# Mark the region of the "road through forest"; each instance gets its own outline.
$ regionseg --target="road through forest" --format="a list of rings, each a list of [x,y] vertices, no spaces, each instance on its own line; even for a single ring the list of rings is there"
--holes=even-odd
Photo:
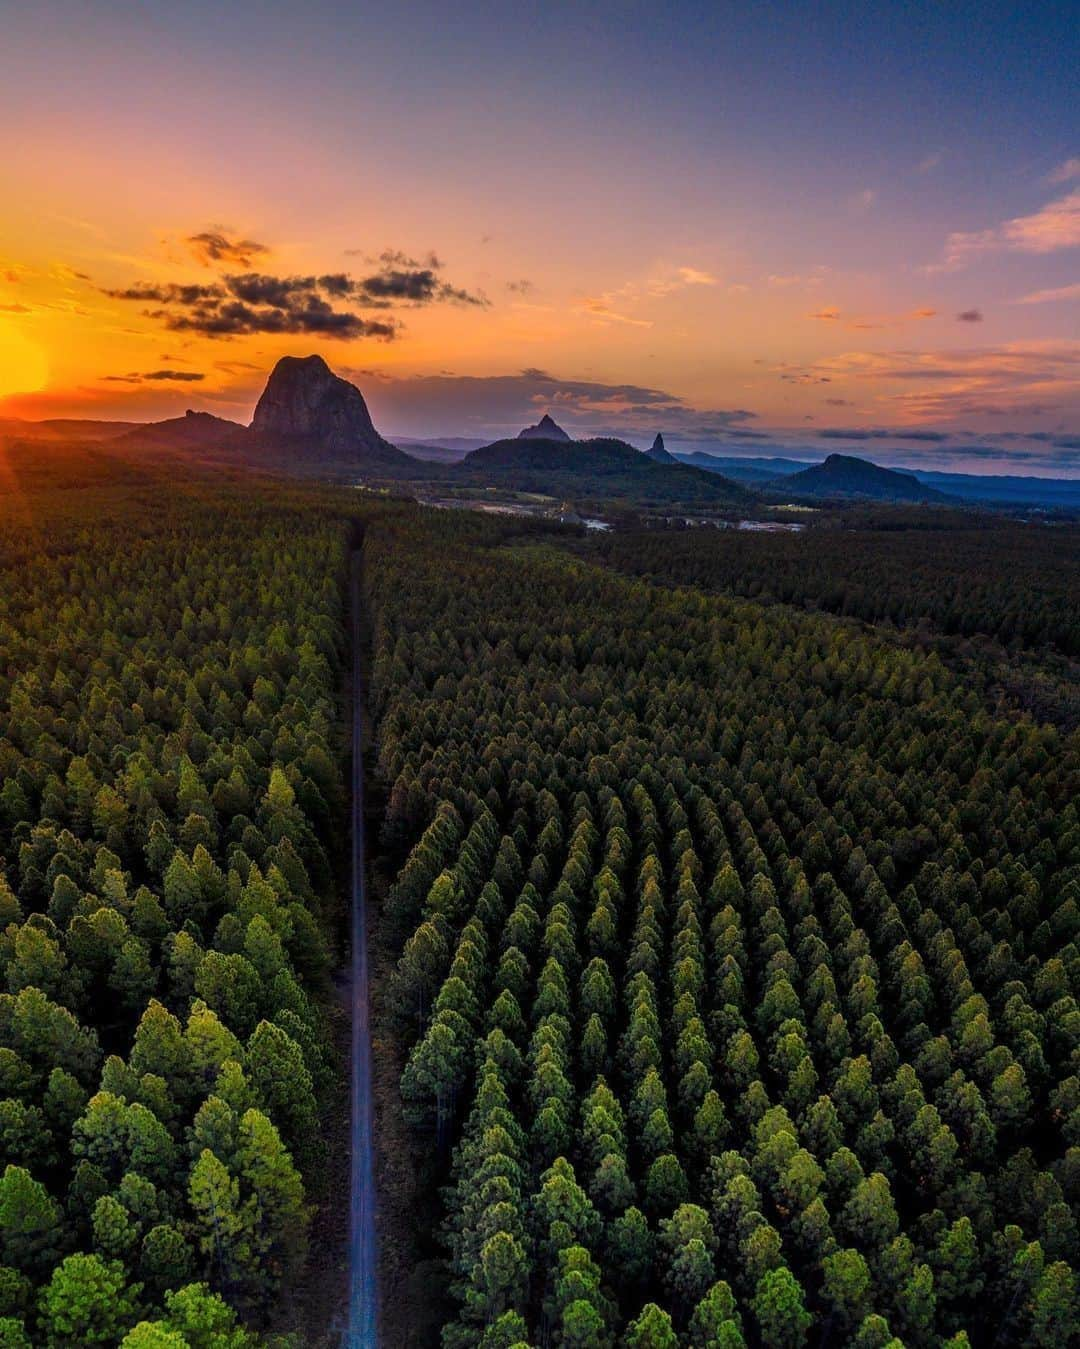
[[[361,677],[360,570],[361,554],[356,550],[351,559],[351,595],[353,667],[352,809],[351,922],[352,968],[352,1008],[351,1070],[352,1078],[350,1212],[349,1231],[349,1302],[347,1332],[343,1343],[350,1349],[374,1349],[378,1342],[378,1290],[372,1084],[372,1059],[369,1014],[369,986],[365,871]]]

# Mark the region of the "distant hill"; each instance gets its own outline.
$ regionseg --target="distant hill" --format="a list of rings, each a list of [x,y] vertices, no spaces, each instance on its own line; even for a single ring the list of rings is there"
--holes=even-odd
[[[282,358],[277,362],[257,403],[248,434],[248,453],[262,449],[270,459],[284,453],[300,460],[294,467],[346,466],[375,472],[415,470],[417,461],[384,439],[375,429],[362,394],[356,386],[333,374],[320,355]]]
[[[666,464],[676,464],[680,461],[666,449],[662,433],[658,433],[655,438],[651,447],[647,452],[647,456],[655,462]]]
[[[570,435],[553,420],[549,414],[544,414],[539,423],[522,429],[518,434],[517,439],[531,439],[554,440],[568,442],[572,441]]]
[[[954,499],[918,481],[912,473],[883,468],[869,461],[846,455],[832,454],[822,463],[788,475],[778,476],[772,483],[773,492],[787,496],[838,499],[854,498],[883,501],[922,503],[946,503]]]
[[[625,442],[612,438],[572,441],[521,438],[499,441],[470,453],[454,472],[487,485],[579,499],[623,499],[642,506],[681,503],[721,507],[747,504],[751,495],[745,488],[726,479],[686,465],[659,463]]]
[[[1076,511],[1080,508],[1080,479],[1075,480],[1013,475],[956,474],[943,471],[930,471],[918,470],[916,476],[920,482],[957,498],[981,504],[1001,507],[1032,506]]]
[[[116,421],[98,421],[86,419],[49,419],[37,421],[14,418],[0,418],[0,439],[17,439],[27,441],[73,442],[98,442],[117,437],[142,425],[138,422]]]
[[[810,461],[790,459],[779,457],[723,457],[700,451],[690,452],[676,452],[674,457],[680,462],[693,465],[710,472],[719,473],[733,480],[752,487],[762,486],[778,477],[797,473],[813,465]]]
[[[122,448],[177,450],[223,446],[245,435],[246,429],[242,424],[204,412],[189,410],[183,416],[152,423],[139,425],[112,440],[111,444]]]
[[[484,438],[470,437],[444,437],[439,436],[430,438],[395,437],[393,444],[411,456],[421,460],[445,463],[453,463],[459,461],[472,451],[485,445],[490,442]]]

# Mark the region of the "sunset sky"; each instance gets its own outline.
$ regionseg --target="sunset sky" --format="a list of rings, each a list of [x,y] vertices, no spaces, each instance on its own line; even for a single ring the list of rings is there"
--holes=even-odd
[[[385,434],[494,436],[550,410],[571,429],[737,446],[859,444],[846,433],[867,430],[899,460],[1080,473],[1080,67],[1075,4],[370,4],[39,3],[6,8],[0,45],[0,417],[158,418],[195,406],[246,422],[268,367],[280,354],[316,351],[361,386]]]

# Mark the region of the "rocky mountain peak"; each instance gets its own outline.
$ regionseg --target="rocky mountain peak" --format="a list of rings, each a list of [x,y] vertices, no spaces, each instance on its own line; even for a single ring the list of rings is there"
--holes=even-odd
[[[518,439],[543,439],[567,441],[573,440],[571,436],[555,422],[549,414],[545,413],[537,424],[525,428],[518,433]]]
[[[386,443],[375,429],[362,394],[356,386],[335,375],[320,355],[304,357],[283,357],[276,364],[255,409],[250,428],[252,432],[280,440],[303,441],[313,449],[325,452],[345,452],[359,448],[383,447]]]

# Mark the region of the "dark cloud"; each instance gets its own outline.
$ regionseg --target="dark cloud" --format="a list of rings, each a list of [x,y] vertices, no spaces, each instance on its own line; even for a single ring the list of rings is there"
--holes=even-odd
[[[267,255],[271,251],[268,246],[249,239],[231,239],[219,228],[188,236],[185,241],[193,254],[206,265],[218,262],[245,267],[250,266],[253,259]]]
[[[842,398],[828,398],[824,400],[826,404],[830,406],[841,407],[852,406],[849,400]]]
[[[948,433],[928,430],[878,429],[863,429],[830,428],[818,430],[816,434],[821,438],[853,441],[894,439],[940,443],[949,439]]]
[[[358,282],[359,289],[371,300],[398,300],[419,303],[427,302],[433,299],[437,291],[439,283],[434,270],[429,268],[417,269],[387,268]]]
[[[139,283],[130,287],[119,289],[103,289],[102,293],[112,298],[131,301],[155,302],[166,304],[191,305],[204,301],[224,297],[225,292],[220,285],[177,284],[155,285],[148,283]]]
[[[313,276],[280,277],[257,273],[246,273],[235,275],[226,275],[225,281],[229,294],[244,303],[254,305],[266,305],[274,308],[285,309],[299,297],[316,292],[319,286],[318,280]]]
[[[631,384],[609,384],[581,378],[564,378],[543,369],[531,368],[512,374],[493,376],[460,376],[450,373],[416,376],[389,377],[383,372],[350,371],[352,377],[363,378],[363,391],[377,423],[395,434],[414,436],[456,434],[493,440],[515,433],[524,426],[535,423],[546,410],[574,434],[583,436],[616,435],[650,443],[658,430],[697,442],[734,432],[756,415],[748,409],[704,410],[688,405],[670,391]]]
[[[118,382],[135,384],[146,382],[196,382],[201,381],[206,377],[202,372],[179,371],[166,369],[146,372],[131,372],[126,375],[113,375],[102,377],[107,382]]]
[[[143,311],[175,332],[196,332],[218,338],[256,334],[308,334],[343,340],[365,337],[392,340],[401,326],[391,318],[374,318],[355,312],[354,304],[376,309],[441,303],[487,306],[489,300],[443,281],[436,272],[442,263],[433,254],[425,267],[388,265],[401,256],[388,251],[382,255],[383,269],[359,280],[344,272],[284,276],[252,271],[225,274],[219,281],[209,284],[143,283],[103,292],[113,298],[162,306]],[[352,301],[348,307],[338,307],[341,301]]]
[[[337,310],[312,291],[291,295],[286,306],[253,306],[236,300],[197,306],[186,312],[148,311],[153,317],[161,318],[170,330],[198,332],[209,337],[225,337],[259,334],[309,334],[340,340],[370,337],[388,341],[397,336],[398,325],[393,320],[372,320],[349,311]]]
[[[801,385],[808,384],[826,384],[832,382],[831,377],[817,374],[807,371],[780,371],[779,378],[783,381]]]
[[[387,267],[355,283],[351,292],[374,304],[404,303],[418,305],[440,301],[485,307],[490,302],[483,295],[471,293],[441,280],[433,267],[415,268]]]
[[[506,289],[513,293],[521,295],[529,294],[533,291],[534,287],[532,282],[524,278],[506,282]]]
[[[16,314],[24,314],[32,312],[30,307],[17,302],[16,303],[4,304],[0,305],[0,312]]]
[[[983,321],[983,314],[977,307],[959,312],[956,316],[958,321],[969,323],[977,323]]]

